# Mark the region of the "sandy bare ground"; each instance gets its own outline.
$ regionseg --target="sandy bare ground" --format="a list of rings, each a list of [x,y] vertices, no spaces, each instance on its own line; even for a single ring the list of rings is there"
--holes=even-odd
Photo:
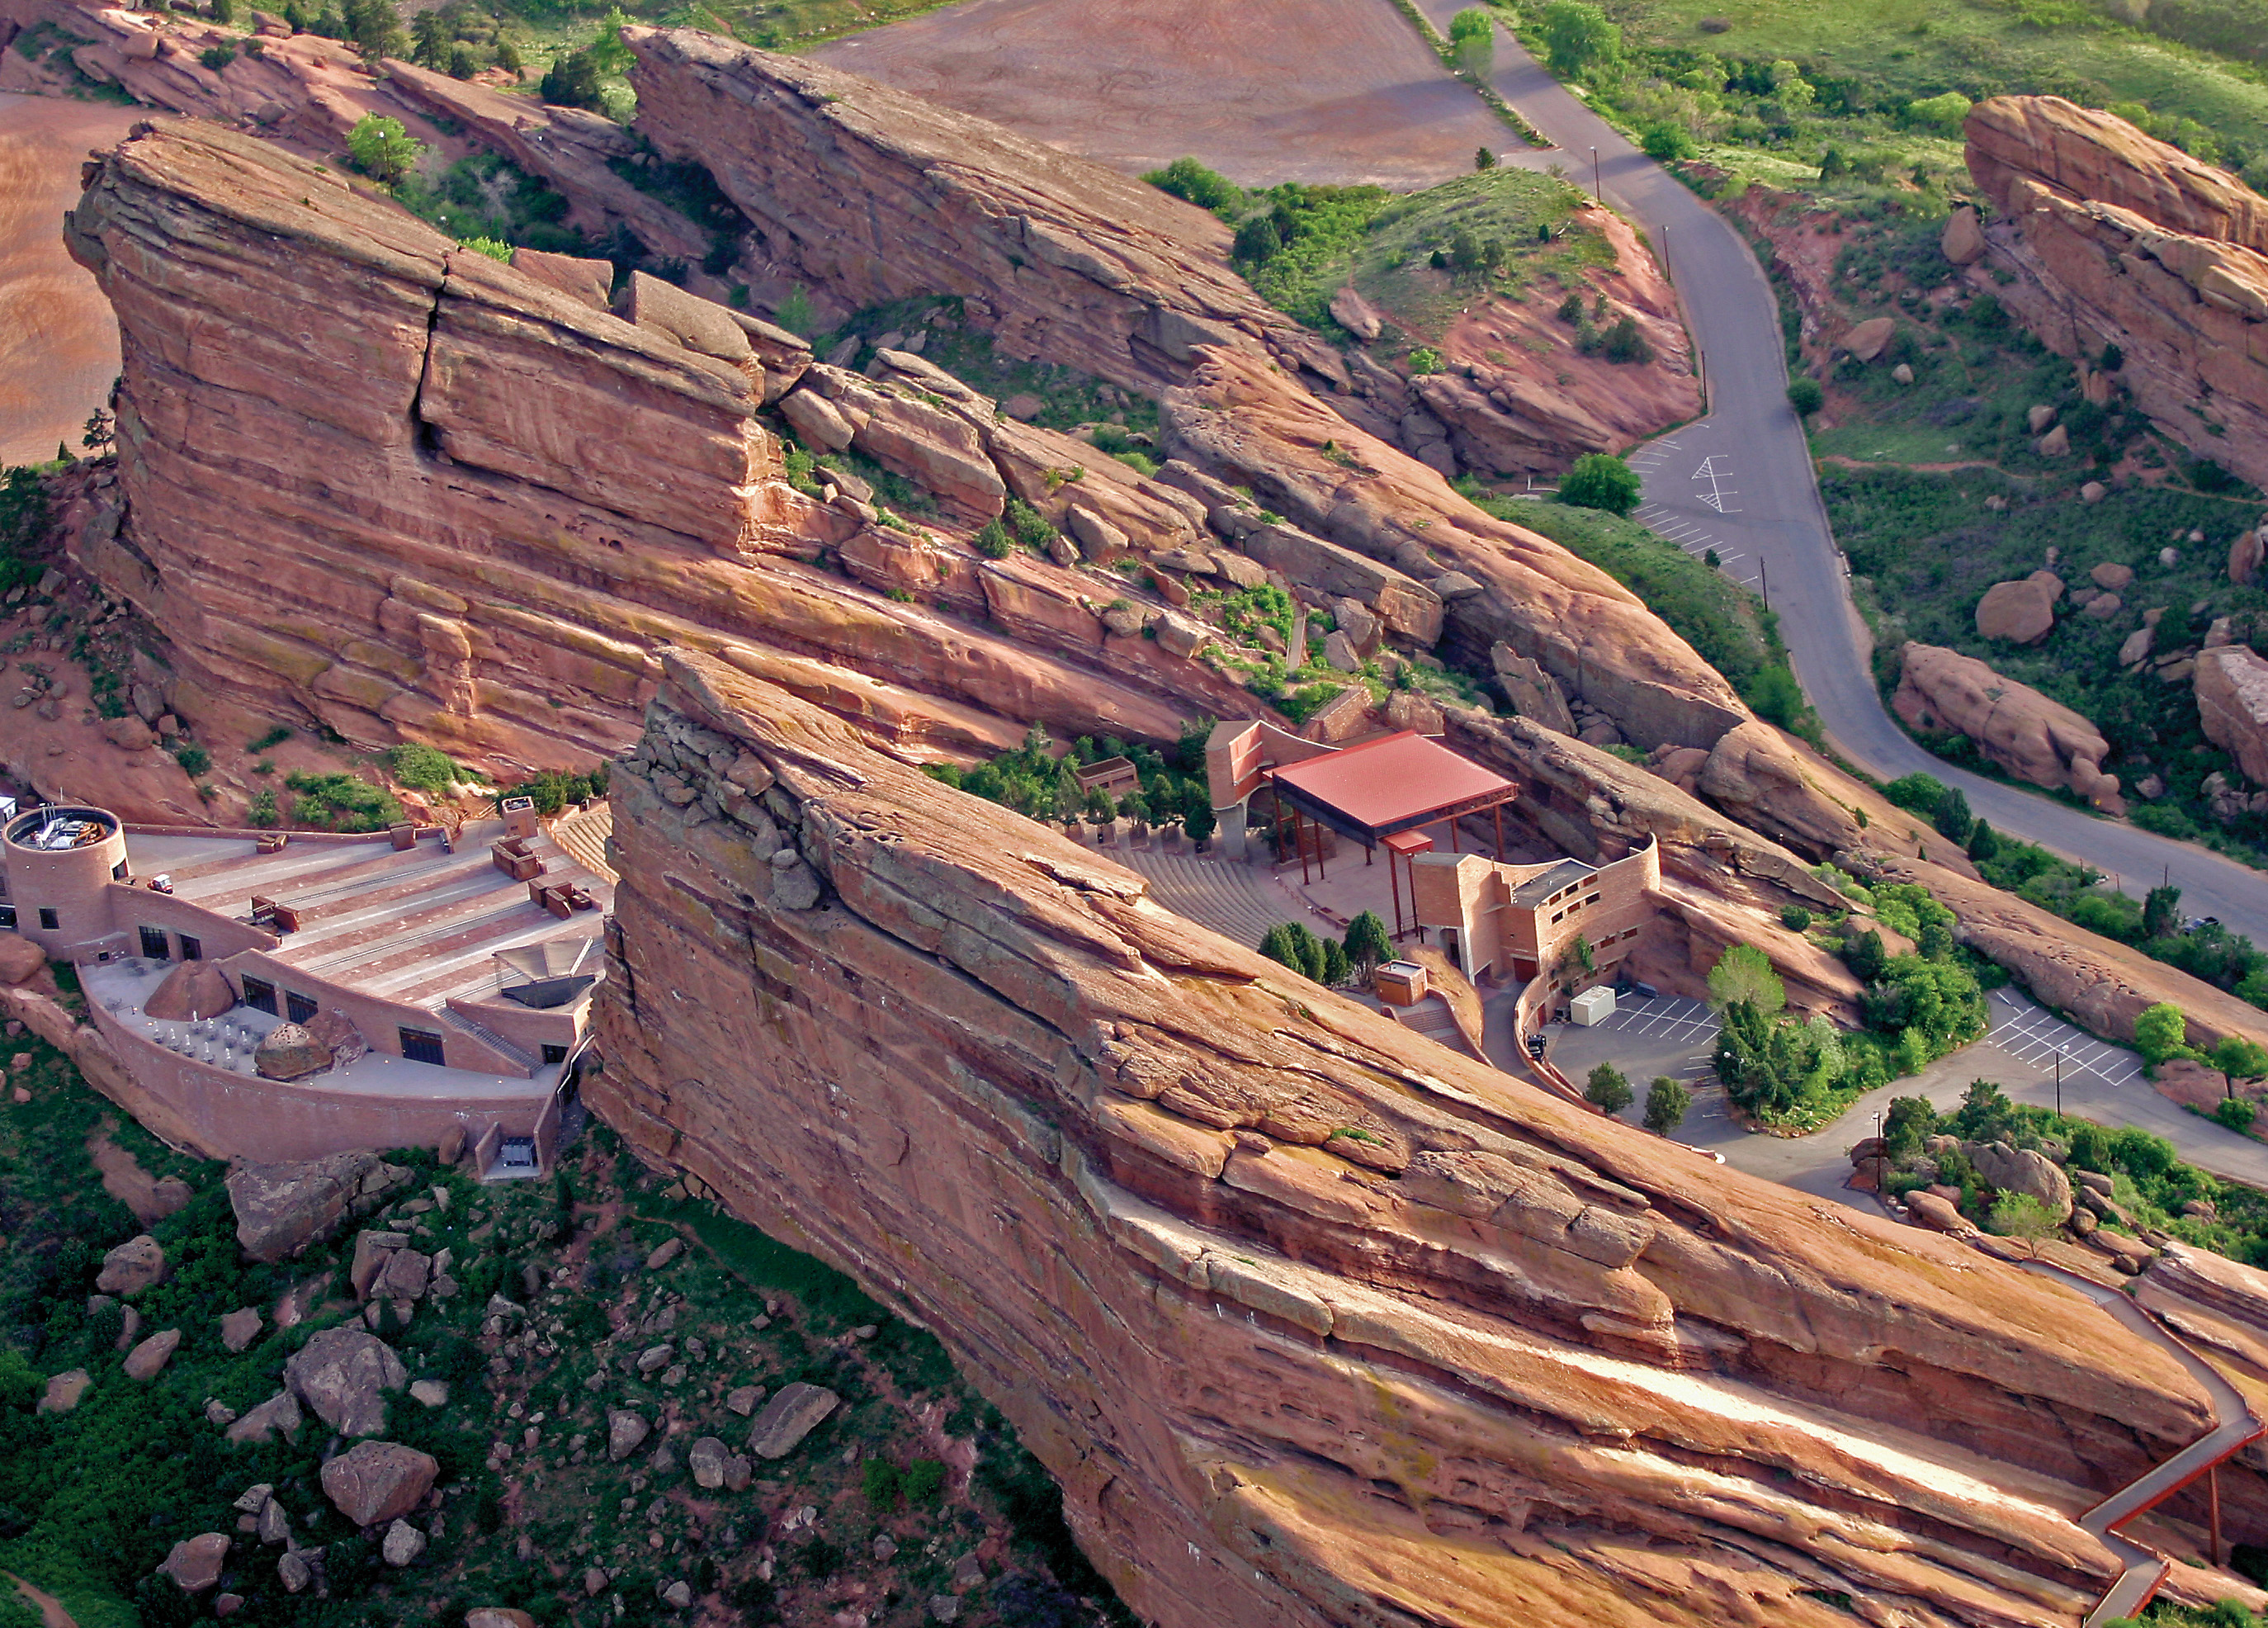
[[[13,464],[54,458],[58,442],[67,440],[77,452],[84,422],[105,400],[119,366],[120,345],[115,320],[90,275],[68,258],[61,240],[62,217],[78,197],[80,168],[91,148],[113,145],[148,111],[107,104],[0,93],[0,462]]]
[[[962,4],[834,42],[812,54],[819,60],[877,78],[1120,169],[1140,172],[1189,153],[1248,186],[1281,181],[1372,182],[1403,189],[1431,185],[1471,170],[1476,148],[1516,149],[1522,144],[1462,85],[1449,77],[1388,0],[1304,0],[1295,4],[1221,4],[1219,0],[967,0]]]

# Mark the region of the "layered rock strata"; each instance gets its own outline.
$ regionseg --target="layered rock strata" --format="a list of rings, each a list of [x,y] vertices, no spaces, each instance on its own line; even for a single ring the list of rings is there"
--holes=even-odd
[[[70,240],[116,306],[123,338],[117,498],[77,534],[81,564],[169,639],[177,674],[167,700],[194,718],[201,696],[314,717],[358,744],[424,739],[485,765],[571,764],[630,737],[664,641],[730,650],[750,668],[860,718],[910,750],[991,750],[1019,739],[1033,718],[1061,730],[1170,738],[1191,712],[1221,712],[1240,692],[1216,673],[1136,637],[1109,651],[1104,624],[1055,567],[1033,560],[1003,574],[1023,600],[1054,607],[1006,630],[981,586],[969,615],[895,599],[820,566],[828,549],[887,551],[904,539],[858,504],[808,498],[784,481],[777,442],[758,414],[802,377],[811,357],[792,336],[648,279],[633,279],[615,313],[452,241],[318,166],[228,131],[183,126],[141,133],[94,166]],[[1152,501],[1183,535],[1192,524],[1178,509]],[[955,557],[972,582],[982,563],[963,548]],[[1060,461],[1059,449],[1042,444],[1027,462]]]
[[[988,122],[821,64],[689,30],[630,28],[622,35],[637,59],[630,80],[639,97],[638,130],[668,158],[700,162],[755,226],[762,260],[798,269],[850,310],[919,295],[960,294],[1011,355],[1042,356],[1128,387],[1152,390],[1182,379],[1200,345],[1263,347],[1336,366],[1327,349],[1264,304],[1226,264],[1228,229],[1213,217],[1145,184]]]
[[[1947,648],[1909,642],[1900,648],[1900,680],[1892,707],[1910,726],[1923,733],[1966,736],[1992,762],[2021,781],[2051,789],[2067,788],[2108,813],[2124,812],[2118,779],[2101,767],[2110,748],[2099,730],[2085,718],[2032,689],[2000,675],[1986,663]]]
[[[1834,1624],[1839,1594],[1903,1621],[2049,1624],[2082,1616],[2118,1563],[2072,1521],[2096,1495],[2208,1429],[2213,1413],[2183,1369],[2077,1296],[1943,1238],[1887,1226],[1739,1175],[1500,1077],[1157,908],[1138,876],[870,750],[841,722],[711,658],[666,655],[665,687],[615,785],[622,868],[594,1104],[650,1164],[691,1172],[747,1218],[832,1260],[938,1333],[1062,1482],[1073,1529],[1139,1615],[1174,1625],[1359,1621]],[[2224,1470],[2223,1501],[2250,1529],[2250,1475]]]
[[[2246,645],[2228,645],[2204,650],[2198,655],[2193,682],[2204,735],[2235,757],[2245,777],[2257,787],[2268,788],[2268,659]]]
[[[2060,353],[2091,364],[2107,345],[2117,345],[2124,361],[2117,379],[2143,410],[2194,452],[2255,483],[2268,482],[2268,203],[2230,175],[2144,135],[2123,120],[2052,97],[2000,97],[1977,104],[1967,122],[1969,169],[1998,212],[1972,277],[1996,270],[2018,274],[2014,284],[1990,284],[2043,342]]]

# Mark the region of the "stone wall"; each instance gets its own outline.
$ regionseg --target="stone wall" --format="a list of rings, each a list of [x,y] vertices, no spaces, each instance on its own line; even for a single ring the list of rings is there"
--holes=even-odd
[[[747,1219],[830,1260],[939,1335],[1063,1484],[1072,1528],[1140,1616],[1174,1625],[1375,1621],[1839,1622],[1821,1595],[1842,1591],[1926,1620],[2060,1624],[2083,1613],[2115,1563],[2060,1515],[2203,1433],[2210,1414],[2181,1369],[2073,1295],[1932,1234],[1889,1227],[1728,1171],[1494,1073],[1154,906],[1140,877],[874,753],[838,721],[718,661],[668,653],[664,688],[615,783],[621,880],[600,1026],[608,1066],[590,1100],[648,1164],[691,1172]],[[2224,1500],[2251,1529],[2250,1477],[2224,1477]]]

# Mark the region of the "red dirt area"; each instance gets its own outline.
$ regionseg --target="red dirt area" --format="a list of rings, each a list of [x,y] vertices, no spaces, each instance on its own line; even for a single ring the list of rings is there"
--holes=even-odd
[[[812,55],[1125,171],[1139,173],[1190,154],[1241,184],[1368,182],[1408,190],[1471,171],[1478,146],[1501,151],[1522,145],[1467,88],[1451,77],[1388,0],[1305,0],[1298,5],[1222,4],[1214,0],[968,0],[962,4],[828,44]]]
[[[0,93],[0,463],[16,464],[52,459],[60,440],[77,450],[84,422],[106,399],[119,366],[120,343],[115,320],[90,275],[69,259],[61,242],[62,216],[80,196],[79,170],[91,148],[114,145],[148,112],[136,107]]]

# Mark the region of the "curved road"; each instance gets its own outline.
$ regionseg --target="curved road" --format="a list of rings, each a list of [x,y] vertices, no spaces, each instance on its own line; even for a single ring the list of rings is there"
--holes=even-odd
[[[1704,366],[1710,414],[1632,455],[1645,476],[1644,522],[1697,554],[1713,546],[1734,575],[1764,579],[1803,686],[1833,742],[1846,758],[1884,780],[1922,770],[1963,791],[1973,812],[2006,831],[2117,876],[2131,892],[2169,879],[2182,888],[2184,914],[2212,917],[2268,947],[2268,877],[2216,854],[1963,771],[1929,754],[1904,733],[1884,709],[1870,674],[1871,636],[1850,600],[1844,563],[1827,521],[1804,429],[1789,404],[1778,300],[1740,233],[1592,111],[1499,29],[1495,88],[1561,151],[1506,152],[1504,160],[1539,170],[1554,162],[1587,188],[1596,181],[1618,209],[1645,226],[1682,293]],[[1443,33],[1458,0],[1417,0]]]

